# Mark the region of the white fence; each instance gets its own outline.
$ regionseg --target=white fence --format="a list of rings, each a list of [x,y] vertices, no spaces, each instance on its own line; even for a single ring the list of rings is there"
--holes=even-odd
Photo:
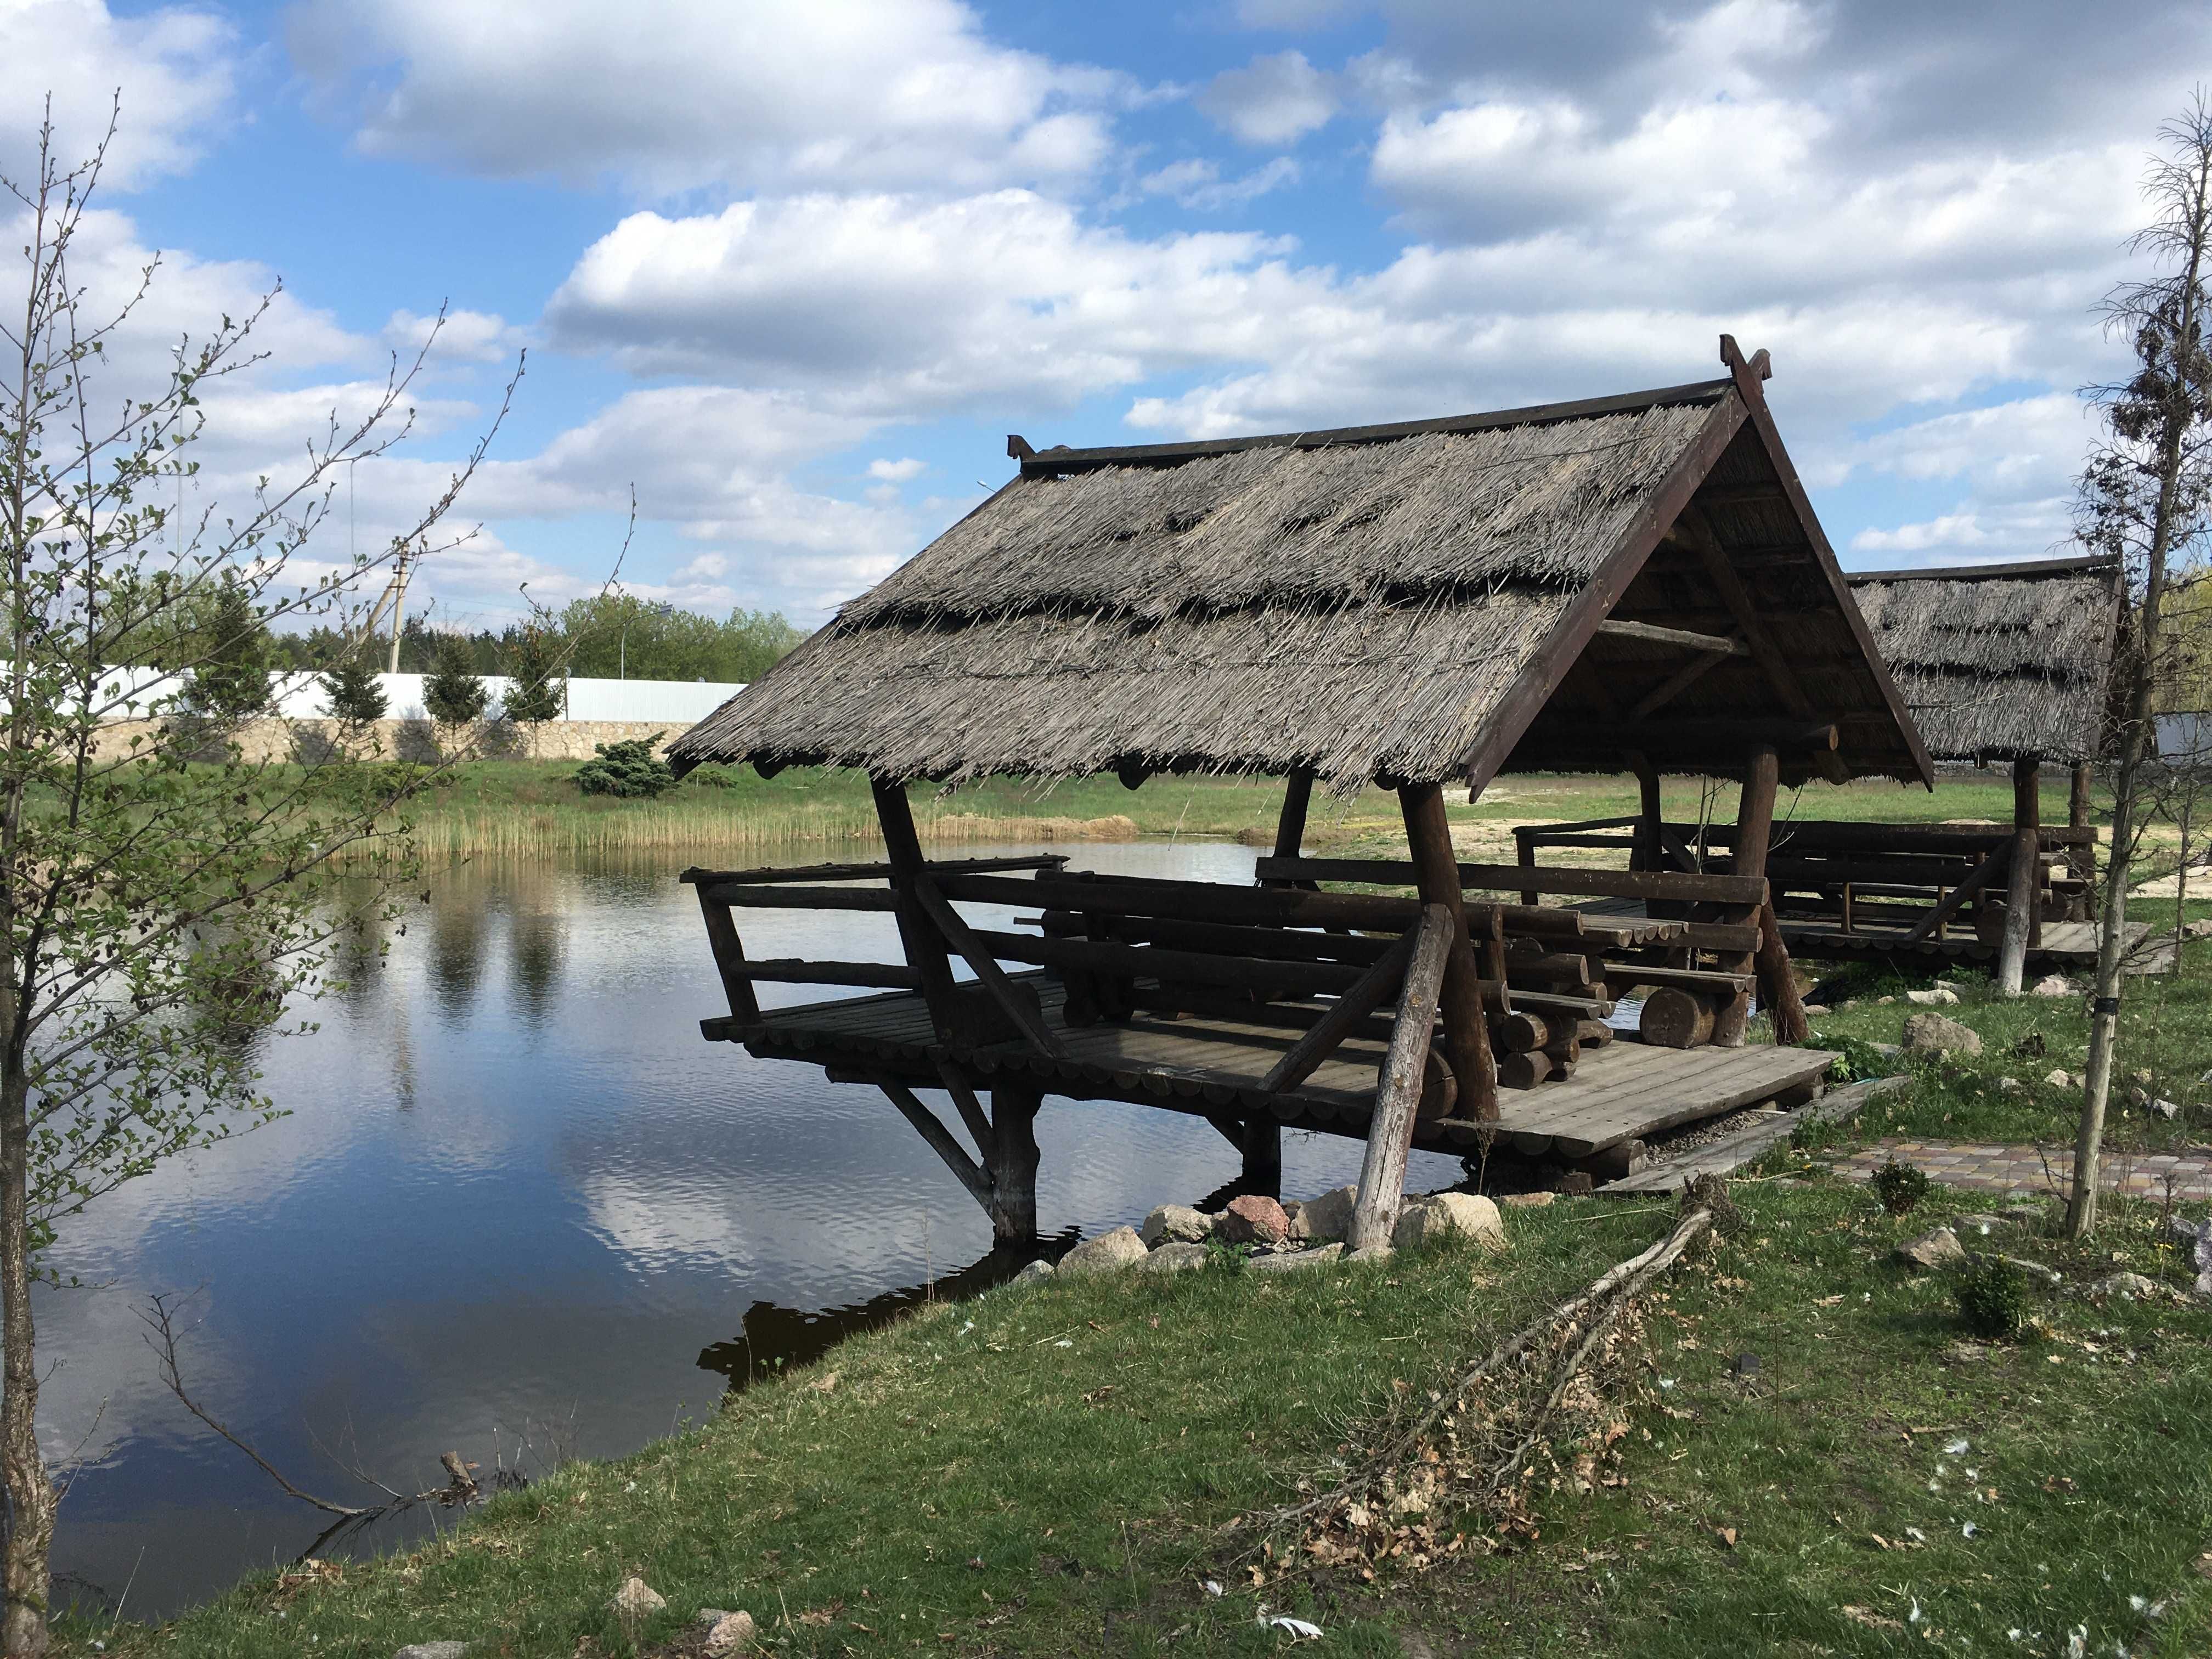
[[[744,687],[739,684],[575,678],[566,682],[566,705],[560,720],[594,722],[666,722],[672,734],[700,720]],[[107,718],[125,719],[166,712],[183,688],[176,678],[141,672],[119,674],[109,681],[122,695]],[[330,710],[316,674],[296,672],[271,677],[271,712],[288,719],[325,719]],[[383,674],[376,676],[386,694],[389,719],[426,720],[422,697],[425,674]],[[506,676],[485,676],[489,714],[497,714],[511,682]]]

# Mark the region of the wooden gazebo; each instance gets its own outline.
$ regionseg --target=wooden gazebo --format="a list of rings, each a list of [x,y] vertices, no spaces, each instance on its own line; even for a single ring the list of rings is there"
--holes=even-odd
[[[1777,785],[1877,774],[1929,783],[1929,762],[1844,585],[1763,400],[1766,362],[1723,341],[1725,378],[1628,396],[1402,424],[1191,443],[1040,451],[1011,438],[1017,477],[764,676],[670,746],[673,762],[857,767],[873,778],[886,860],[799,871],[691,872],[730,1005],[705,1033],[884,1090],[1012,1239],[1035,1233],[1036,1111],[1042,1095],[1119,1099],[1206,1116],[1264,1179],[1285,1123],[1366,1139],[1356,1243],[1388,1236],[1410,1145],[1461,1153],[1492,1146],[1625,1174],[1652,1132],[1762,1101],[1800,1102],[1819,1091],[1829,1055],[1743,1042],[1755,988],[1787,1039],[1802,1026],[1764,875]],[[926,860],[907,801],[909,781],[1103,773],[1269,773],[1288,780],[1276,848],[1251,888],[1093,875],[1053,858]],[[1443,793],[1512,770],[1621,769],[1653,781],[1669,769],[1743,781],[1730,867],[1686,873],[1640,856],[1626,871],[1460,862]],[[757,907],[882,911],[896,921],[901,963],[749,960],[735,917]],[[1302,858],[1310,792],[1374,783],[1400,794],[1411,857],[1402,862]],[[761,980],[856,987],[882,994],[764,1011],[752,989]],[[1644,1041],[1612,1041],[1614,1000],[1644,988]],[[1018,906],[1035,932],[988,926],[961,906]],[[1553,898],[1634,900],[1644,915],[1602,917]],[[941,1089],[975,1145],[972,1154],[921,1094]]]

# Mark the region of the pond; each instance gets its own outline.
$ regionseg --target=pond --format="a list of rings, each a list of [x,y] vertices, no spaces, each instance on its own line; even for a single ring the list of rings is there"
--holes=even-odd
[[[218,1592],[244,1571],[297,1557],[330,1520],[295,1500],[191,1417],[161,1382],[142,1316],[155,1293],[182,1297],[180,1359],[194,1396],[299,1485],[347,1504],[377,1500],[354,1470],[410,1492],[443,1485],[441,1453],[536,1474],[561,1455],[617,1456],[714,1411],[726,1390],[926,1296],[971,1294],[1019,1265],[991,1258],[988,1224],[950,1175],[880,1094],[699,1037],[700,1018],[726,1012],[693,896],[668,858],[556,866],[462,865],[434,873],[390,931],[390,953],[313,1011],[319,1031],[266,1044],[266,1088],[290,1115],[230,1143],[177,1161],[103,1200],[65,1237],[51,1265],[84,1285],[41,1294],[42,1434],[50,1458],[73,1460],[54,1553],[63,1595],[153,1617]],[[1139,1219],[1157,1203],[1199,1200],[1237,1177],[1236,1153],[1203,1120],[1135,1106],[1048,1099],[1038,1121],[1040,1224],[1064,1239]],[[742,918],[750,955],[896,959],[886,916],[751,912]],[[1249,881],[1255,850],[1233,844],[1061,845],[1075,867],[1191,879]],[[1284,1193],[1307,1195],[1357,1178],[1361,1146],[1336,1137],[1285,1135]],[[434,1508],[383,1523],[339,1548],[386,1549],[454,1519]],[[1456,1161],[1416,1153],[1408,1184],[1428,1189],[1460,1178]],[[802,864],[826,856],[819,843],[745,861]],[[763,1001],[836,994],[763,986]]]

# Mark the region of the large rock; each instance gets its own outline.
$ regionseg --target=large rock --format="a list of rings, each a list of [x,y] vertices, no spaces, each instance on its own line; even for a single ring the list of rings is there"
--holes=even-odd
[[[2162,1287],[2155,1281],[2140,1273],[2130,1271],[2122,1271],[2094,1282],[2087,1287],[2090,1296],[2100,1297],[2117,1297],[2131,1300],[2152,1300],[2162,1296]]]
[[[708,1630],[703,1646],[710,1659],[720,1659],[751,1651],[757,1644],[757,1634],[755,1621],[748,1612],[738,1610],[726,1614]]]
[[[1078,1276],[1123,1270],[1143,1261],[1148,1253],[1139,1235],[1135,1228],[1123,1225],[1077,1245],[1059,1261],[1057,1274]]]
[[[618,1614],[636,1618],[641,1618],[665,1608],[665,1599],[640,1578],[633,1577],[624,1581],[611,1600],[611,1605]]]
[[[1027,1286],[1040,1284],[1054,1277],[1055,1271],[1053,1262],[1037,1259],[1028,1263],[1012,1278],[1010,1284],[1018,1286]]]
[[[1323,1242],[1340,1241],[1347,1236],[1357,1197],[1357,1188],[1348,1184],[1314,1198],[1285,1206],[1291,1222],[1291,1237]]]
[[[1262,1255],[1252,1257],[1246,1264],[1247,1272],[1279,1273],[1320,1265],[1337,1260],[1344,1254],[1342,1243],[1334,1243],[1312,1249]]]
[[[2030,988],[2030,994],[2043,998],[2064,998],[2077,994],[2077,987],[2063,975],[2051,974],[2039,980]]]
[[[1167,1243],[1152,1250],[1139,1265],[1140,1270],[1146,1272],[1168,1273],[1200,1269],[1207,1266],[1211,1259],[1211,1253],[1206,1245],[1189,1243]]]
[[[1505,1249],[1507,1241],[1498,1205],[1486,1196],[1454,1192],[1432,1194],[1407,1204],[1401,1212],[1392,1237],[1395,1249],[1414,1248],[1452,1237],[1470,1239],[1493,1251]]]
[[[1939,986],[1932,988],[1910,990],[1905,993],[1908,1000],[1919,1006],[1955,1006],[1960,1000],[1956,994],[1947,987]]]
[[[1228,1243],[1272,1245],[1285,1241],[1290,1232],[1289,1218],[1277,1200],[1260,1194],[1244,1194],[1232,1200],[1218,1218],[1215,1231]]]
[[[441,1640],[432,1642],[410,1644],[397,1650],[392,1659],[463,1659],[466,1650],[466,1644],[453,1640]]]
[[[1954,1052],[1978,1056],[1983,1046],[1979,1035],[1968,1027],[1939,1014],[1928,1013],[1912,1016],[1904,1023],[1903,1048],[1907,1054],[1937,1054]]]
[[[1894,1256],[1903,1265],[1919,1269],[1936,1269],[1964,1264],[1968,1255],[1954,1232],[1949,1227],[1938,1227],[1897,1247]]]
[[[1156,1208],[1146,1217],[1139,1231],[1147,1248],[1156,1248],[1164,1243],[1201,1243],[1212,1234],[1212,1224],[1209,1217],[1190,1206],[1166,1205]]]

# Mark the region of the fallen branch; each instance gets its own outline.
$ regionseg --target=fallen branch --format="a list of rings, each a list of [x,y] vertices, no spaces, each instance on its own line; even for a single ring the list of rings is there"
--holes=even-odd
[[[182,1379],[174,1316],[180,1301],[172,1294],[151,1297],[151,1311],[139,1316],[149,1329],[145,1341],[155,1351],[160,1378],[191,1414],[252,1461],[289,1496],[338,1519],[302,1553],[303,1559],[335,1536],[383,1517],[433,1501],[451,1508],[476,1500],[480,1488],[458,1452],[447,1452],[441,1460],[451,1480],[447,1486],[413,1493],[400,1493],[359,1469],[348,1470],[356,1477],[391,1494],[386,1501],[372,1505],[349,1505],[305,1490],[292,1481],[246,1439],[228,1427],[191,1395]]]
[[[1546,1370],[1541,1399],[1518,1427],[1513,1443],[1450,1493],[1453,1504],[1486,1502],[1510,1483],[1545,1437],[1546,1431],[1589,1359],[1649,1285],[1668,1270],[1692,1245],[1715,1230],[1715,1206],[1709,1201],[1685,1212],[1666,1237],[1643,1252],[1613,1267],[1585,1289],[1500,1341],[1438,1395],[1414,1421],[1389,1437],[1334,1488],[1298,1504],[1244,1517],[1241,1526],[1262,1534],[1295,1524],[1322,1530],[1362,1515],[1368,1503],[1409,1469],[1437,1463],[1432,1440],[1450,1432],[1450,1420],[1473,1405],[1478,1394],[1516,1364],[1554,1347],[1561,1357]]]

